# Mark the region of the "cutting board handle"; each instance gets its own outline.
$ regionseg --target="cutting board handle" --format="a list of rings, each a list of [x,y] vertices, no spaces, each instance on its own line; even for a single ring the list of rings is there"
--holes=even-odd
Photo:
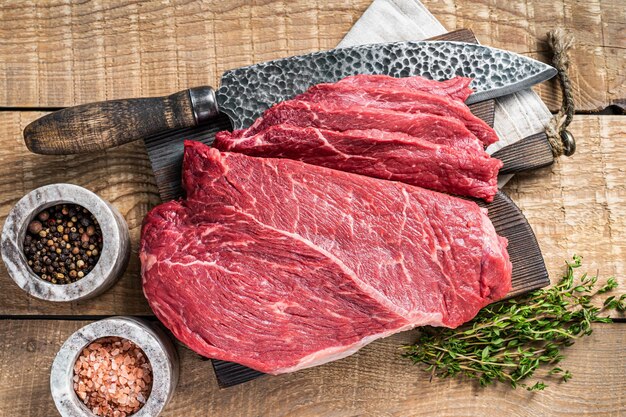
[[[192,88],[164,97],[125,99],[86,104],[63,109],[47,115],[32,122],[24,130],[24,139],[29,151],[40,154],[74,154],[107,149],[168,130],[192,127],[210,120],[219,113],[214,91],[210,86]]]
[[[499,172],[500,175],[507,174],[512,174],[537,169],[551,165],[554,161],[551,146],[545,132],[540,132],[520,140],[499,150],[492,154],[493,157],[499,159],[503,162],[503,166]]]

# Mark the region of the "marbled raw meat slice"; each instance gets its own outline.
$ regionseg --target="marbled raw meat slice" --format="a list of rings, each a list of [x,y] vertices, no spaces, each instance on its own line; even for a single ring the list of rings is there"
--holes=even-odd
[[[410,113],[424,113],[447,117],[457,120],[462,123],[486,146],[498,141],[497,134],[486,122],[474,115],[464,103],[442,96],[419,90],[398,89],[384,85],[377,87],[356,87],[339,83],[332,84],[319,84],[312,87],[304,93],[294,98],[296,100],[303,100],[337,108],[345,108],[357,106],[369,108],[382,109]]]
[[[441,192],[484,199],[490,203],[497,192],[497,176],[503,162],[489,156],[484,150],[468,150],[433,143],[396,132],[392,133],[379,130],[350,130],[339,132],[309,127],[304,128],[281,124],[270,127],[252,136],[237,138],[227,132],[218,134],[213,145],[221,151],[237,152],[252,156],[293,159],[316,165],[383,179],[398,181]]]
[[[504,296],[511,287],[511,267],[506,250],[507,240],[498,236],[487,216],[475,203],[405,184],[366,177],[283,159],[257,158],[221,152],[196,142],[186,142],[182,177],[187,199],[158,206],[148,214],[143,224],[140,254],[144,292],[157,317],[182,341],[199,354],[244,364],[264,372],[285,373],[345,357],[372,340],[412,327],[427,325],[455,327],[472,318],[483,306]]]
[[[442,81],[431,80],[420,76],[405,77],[397,78],[384,75],[377,75],[362,74],[358,75],[346,77],[338,81],[337,84],[349,85],[358,88],[384,86],[416,91],[425,91],[434,94],[451,98],[463,102],[471,95],[473,91],[469,86],[472,79],[464,77],[455,77],[451,79]]]
[[[343,108],[297,100],[293,100],[280,103],[269,109],[247,129],[230,132],[219,132],[218,135],[230,135],[234,138],[244,138],[252,136],[272,126],[284,124],[302,127],[314,127],[323,129],[339,131],[376,129],[394,133],[403,133],[416,138],[434,143],[448,145],[481,152],[485,149],[482,142],[459,121],[448,117],[421,113],[413,114],[383,109],[370,108],[357,106]]]

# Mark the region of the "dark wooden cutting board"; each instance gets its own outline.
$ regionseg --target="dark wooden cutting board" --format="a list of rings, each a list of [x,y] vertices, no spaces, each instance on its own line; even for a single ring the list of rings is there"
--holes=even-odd
[[[508,250],[513,267],[511,297],[549,285],[549,279],[542,255],[533,232],[521,211],[504,193],[498,192],[493,202],[488,204],[477,200],[479,205],[488,209],[490,218],[498,234],[506,237],[509,241]],[[181,146],[184,139],[197,140],[210,145],[217,131],[230,129],[228,118],[224,117],[209,129],[201,128],[190,129],[183,132],[155,137],[146,140],[148,151],[154,153],[151,157],[156,176],[180,170],[172,170],[172,163],[180,167],[181,162],[159,155],[171,155],[176,153],[167,151],[170,146]],[[242,383],[265,375],[260,372],[235,363],[216,360],[212,360],[214,371],[220,387],[224,388]],[[495,100],[489,100],[469,106],[473,113],[492,126],[494,122]],[[470,30],[460,30],[437,37],[436,39],[469,42],[478,42]],[[172,176],[161,183],[168,184],[168,188],[159,190],[162,195],[180,196],[180,178]],[[517,155],[523,164],[523,152]]]

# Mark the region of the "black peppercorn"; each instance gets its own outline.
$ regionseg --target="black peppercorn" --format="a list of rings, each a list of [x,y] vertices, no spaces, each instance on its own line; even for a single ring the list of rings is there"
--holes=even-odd
[[[39,213],[37,217],[40,221],[44,222],[48,220],[49,218],[49,214],[47,211],[43,211]]]
[[[102,239],[101,230],[95,217],[87,210],[79,206],[71,204],[64,204],[51,207],[39,213],[34,221],[29,222],[23,244],[23,251],[33,272],[46,281],[57,284],[65,284],[73,282],[87,275],[93,268],[97,262],[102,248]]]
[[[31,233],[36,235],[37,234],[41,231],[43,227],[41,222],[34,220],[28,226],[28,231]]]

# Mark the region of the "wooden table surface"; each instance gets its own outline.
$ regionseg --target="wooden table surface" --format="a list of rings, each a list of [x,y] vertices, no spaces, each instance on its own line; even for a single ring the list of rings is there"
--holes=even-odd
[[[69,304],[51,304],[27,297],[11,280],[0,264],[0,417],[57,415],[48,388],[49,366],[60,345],[74,331],[90,321],[110,315],[152,315],[141,292],[137,246],[142,218],[159,200],[144,147],[136,142],[98,154],[56,157],[39,156],[28,153],[20,135],[25,125],[53,108],[106,99],[167,94],[195,85],[214,84],[224,70],[269,59],[334,47],[369,4],[371,0],[331,1],[260,1],[253,5],[237,0],[206,2],[183,0],[151,2],[98,0],[88,2],[3,0],[0,9],[0,222],[24,194],[47,183],[70,182],[84,186],[116,205],[130,225],[133,253],[127,273],[112,289],[96,299]],[[517,177],[504,188],[526,215],[537,236],[553,281],[562,276],[564,261],[576,253],[584,256],[584,268],[603,277],[616,276],[624,291],[626,279],[626,117],[619,115],[626,106],[626,10],[622,0],[498,1],[432,0],[423,2],[449,30],[464,27],[472,29],[481,43],[548,60],[545,32],[559,24],[572,29],[578,41],[571,62],[577,113],[570,130],[578,141],[578,152],[571,158],[561,158],[554,166]],[[598,325],[592,336],[569,348],[564,364],[575,376],[568,384],[553,384],[544,392],[531,393],[502,386],[483,389],[464,381],[428,381],[427,375],[399,356],[397,347],[416,338],[413,331],[375,342],[350,358],[290,375],[267,377],[222,391],[217,388],[210,363],[181,346],[182,369],[180,386],[163,416],[459,416],[493,414],[512,416],[626,416],[626,326],[623,315],[612,324]],[[558,109],[560,97],[552,82],[536,89],[552,110]]]

